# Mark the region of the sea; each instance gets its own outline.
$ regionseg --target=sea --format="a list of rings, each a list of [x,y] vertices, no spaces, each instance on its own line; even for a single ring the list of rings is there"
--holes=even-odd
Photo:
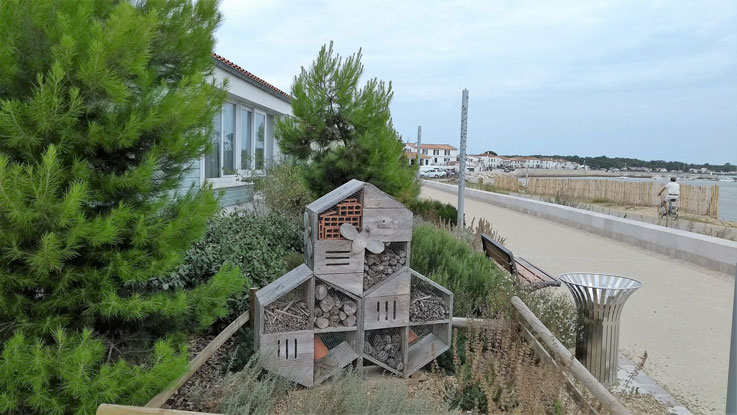
[[[732,180],[732,176],[727,176],[722,178],[730,181],[710,180],[701,180],[697,179],[691,180],[678,180],[678,182],[683,184],[709,186],[719,185],[719,201],[718,220],[737,222],[737,181]],[[661,182],[664,186],[670,177],[655,178],[657,179],[649,178],[629,177],[625,178],[617,177],[564,177],[569,179],[594,180],[602,180],[600,179],[631,182],[642,181],[652,181]],[[524,183],[524,177],[520,177],[520,181]]]

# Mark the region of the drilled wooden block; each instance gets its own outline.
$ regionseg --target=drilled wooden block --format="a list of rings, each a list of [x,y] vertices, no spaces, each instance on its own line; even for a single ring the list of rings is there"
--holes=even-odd
[[[400,295],[394,295],[378,297],[371,297],[363,299],[364,321],[364,330],[370,330],[389,327],[397,327],[409,324],[409,294],[402,294]]]

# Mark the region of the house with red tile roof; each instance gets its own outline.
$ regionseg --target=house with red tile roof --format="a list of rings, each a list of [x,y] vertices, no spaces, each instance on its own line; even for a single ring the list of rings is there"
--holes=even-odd
[[[458,155],[458,149],[448,144],[429,144],[421,143],[419,152],[420,152],[422,165],[428,165],[439,166],[450,165],[450,162],[456,160]],[[406,142],[404,146],[404,150],[406,154],[410,153],[415,154],[418,152],[417,143]],[[414,157],[410,158],[410,163],[414,165]]]
[[[213,120],[214,130],[212,140],[212,150],[199,160],[195,161],[183,180],[181,190],[186,191],[192,187],[200,187],[208,183],[225,192],[220,204],[225,208],[232,208],[253,201],[253,187],[248,178],[265,174],[266,168],[280,158],[279,148],[274,138],[274,126],[276,119],[283,116],[292,115],[290,95],[231,61],[217,54],[213,54],[214,66],[213,80],[219,84],[227,80],[227,97],[222,109]]]

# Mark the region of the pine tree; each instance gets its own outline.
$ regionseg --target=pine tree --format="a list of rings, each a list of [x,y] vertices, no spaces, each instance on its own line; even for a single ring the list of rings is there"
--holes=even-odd
[[[315,194],[324,194],[353,178],[369,182],[404,201],[414,199],[420,190],[415,178],[415,168],[408,165],[408,161],[403,152],[403,144],[393,127],[389,105],[393,96],[391,83],[387,84],[374,78],[367,81],[363,87],[359,87],[359,82],[364,70],[360,51],[344,60],[338,54],[334,56],[332,41],[329,46],[322,46],[317,58],[309,69],[302,68],[301,73],[296,77],[291,90],[293,118],[283,118],[277,123],[275,135],[283,152],[309,165],[305,170],[307,184]]]
[[[147,281],[166,275],[181,264],[187,247],[204,234],[207,219],[219,209],[211,188],[178,192],[183,173],[207,148],[213,118],[225,95],[209,78],[212,71],[213,32],[220,20],[216,0],[143,0],[138,2],[101,0],[3,0],[0,8],[0,236],[0,413],[93,413],[100,402],[139,403],[149,398],[184,370],[187,360],[173,341],[188,327],[206,327],[226,312],[226,299],[242,289],[244,281],[237,269],[226,267],[205,283],[172,292],[153,289]],[[126,353],[134,336],[154,353]]]

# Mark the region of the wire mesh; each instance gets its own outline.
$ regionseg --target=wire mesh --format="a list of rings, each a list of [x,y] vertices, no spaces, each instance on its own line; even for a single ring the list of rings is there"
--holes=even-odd
[[[383,252],[379,254],[375,254],[367,250],[364,263],[364,290],[367,290],[376,285],[392,277],[407,268],[408,264],[408,242],[392,242],[390,243],[385,243],[385,248]]]
[[[445,294],[428,282],[422,279],[413,276],[411,281],[410,290],[410,305],[409,310],[410,322],[418,322],[444,320],[450,318],[450,309]]]
[[[351,347],[348,359],[343,360],[335,357],[331,358],[322,358],[315,361],[314,370],[314,377],[316,381],[320,381],[336,369],[341,365],[349,363],[349,360],[355,360],[356,355],[352,345],[356,334],[355,332],[330,332],[316,334],[316,339],[315,343],[321,342],[328,351],[328,356],[334,350],[340,346],[346,344]],[[345,353],[347,349],[341,352]],[[339,350],[335,353],[341,353]]]
[[[357,322],[359,310],[358,301],[353,297],[347,294],[335,287],[322,281],[317,281],[315,291],[315,327],[319,329],[342,327],[355,327]],[[324,298],[320,287],[325,287],[325,292]]]
[[[410,344],[411,347],[414,343],[415,344],[432,333],[432,325],[428,324],[425,324],[417,326],[413,326],[409,329],[414,333],[414,337],[410,332],[410,338],[412,341]]]
[[[363,352],[366,355],[371,357],[375,360],[384,364],[393,370],[401,371],[404,367],[403,357],[401,328],[391,328],[387,329],[370,330],[365,333],[365,338]]]
[[[349,196],[339,203],[328,209],[319,215],[318,224],[318,240],[336,240],[343,239],[340,233],[340,225],[344,223],[350,223],[360,232],[361,228],[363,208],[362,201],[362,192],[360,191]]]
[[[306,330],[310,328],[311,317],[308,306],[308,298],[310,280],[307,280],[295,288],[287,292],[276,300],[264,307],[264,333],[279,333],[284,332]]]

